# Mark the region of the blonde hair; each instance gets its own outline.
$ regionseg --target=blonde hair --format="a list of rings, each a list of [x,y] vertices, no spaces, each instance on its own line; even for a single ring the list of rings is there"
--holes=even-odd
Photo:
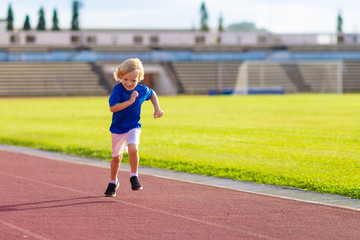
[[[114,73],[114,77],[116,81],[120,81],[121,83],[121,78],[122,78],[124,74],[134,71],[137,71],[139,81],[143,80],[144,78],[144,70],[142,62],[137,58],[131,58],[124,61],[117,67],[115,72]]]

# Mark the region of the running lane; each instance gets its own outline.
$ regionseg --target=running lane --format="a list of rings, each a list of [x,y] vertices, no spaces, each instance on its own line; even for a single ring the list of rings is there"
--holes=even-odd
[[[109,170],[102,168],[59,161],[17,153],[0,151],[0,239],[172,239],[318,239],[360,239],[360,211],[301,202],[254,194],[144,175],[139,176],[145,190],[137,192],[130,191],[129,172],[120,172],[120,187],[115,198],[106,198],[102,196],[107,185]]]

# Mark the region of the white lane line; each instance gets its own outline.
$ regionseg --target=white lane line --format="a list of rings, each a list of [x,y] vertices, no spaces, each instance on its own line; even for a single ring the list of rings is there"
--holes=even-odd
[[[232,227],[225,226],[211,222],[202,220],[178,214],[176,214],[166,211],[153,208],[147,207],[143,205],[131,203],[121,200],[114,198],[110,198],[109,200],[121,203],[125,205],[129,205],[138,208],[153,212],[170,216],[183,219],[194,222],[199,223],[210,226],[220,228],[227,230],[241,233],[249,236],[256,237],[261,239],[265,239],[274,240],[275,238],[247,231]],[[46,185],[46,186],[58,188],[77,193],[83,194],[89,196],[93,196],[94,194],[87,192],[82,191],[75,189],[58,185],[44,182],[36,180],[32,178],[25,177],[0,171],[0,174],[7,176],[24,180],[33,182],[39,184]]]
[[[0,219],[0,223],[6,226],[21,232],[27,235],[28,236],[30,236],[40,240],[49,240],[49,239],[34,233],[29,231],[25,229],[14,225],[5,221]]]

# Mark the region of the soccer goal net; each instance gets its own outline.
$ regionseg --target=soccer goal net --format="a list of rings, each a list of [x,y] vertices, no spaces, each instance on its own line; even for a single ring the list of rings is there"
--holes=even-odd
[[[343,93],[343,65],[342,61],[307,61],[285,62],[255,61],[246,61],[239,66],[236,84],[234,94],[246,94],[268,92],[284,92],[288,93],[303,92],[336,93]]]

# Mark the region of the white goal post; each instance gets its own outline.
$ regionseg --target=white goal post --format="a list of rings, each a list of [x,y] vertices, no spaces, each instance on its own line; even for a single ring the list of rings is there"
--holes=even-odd
[[[234,92],[234,94],[250,94],[257,91],[260,93],[268,91],[279,92],[282,90],[287,93],[304,92],[335,93],[343,93],[343,67],[344,65],[342,61],[244,61],[239,67]]]

